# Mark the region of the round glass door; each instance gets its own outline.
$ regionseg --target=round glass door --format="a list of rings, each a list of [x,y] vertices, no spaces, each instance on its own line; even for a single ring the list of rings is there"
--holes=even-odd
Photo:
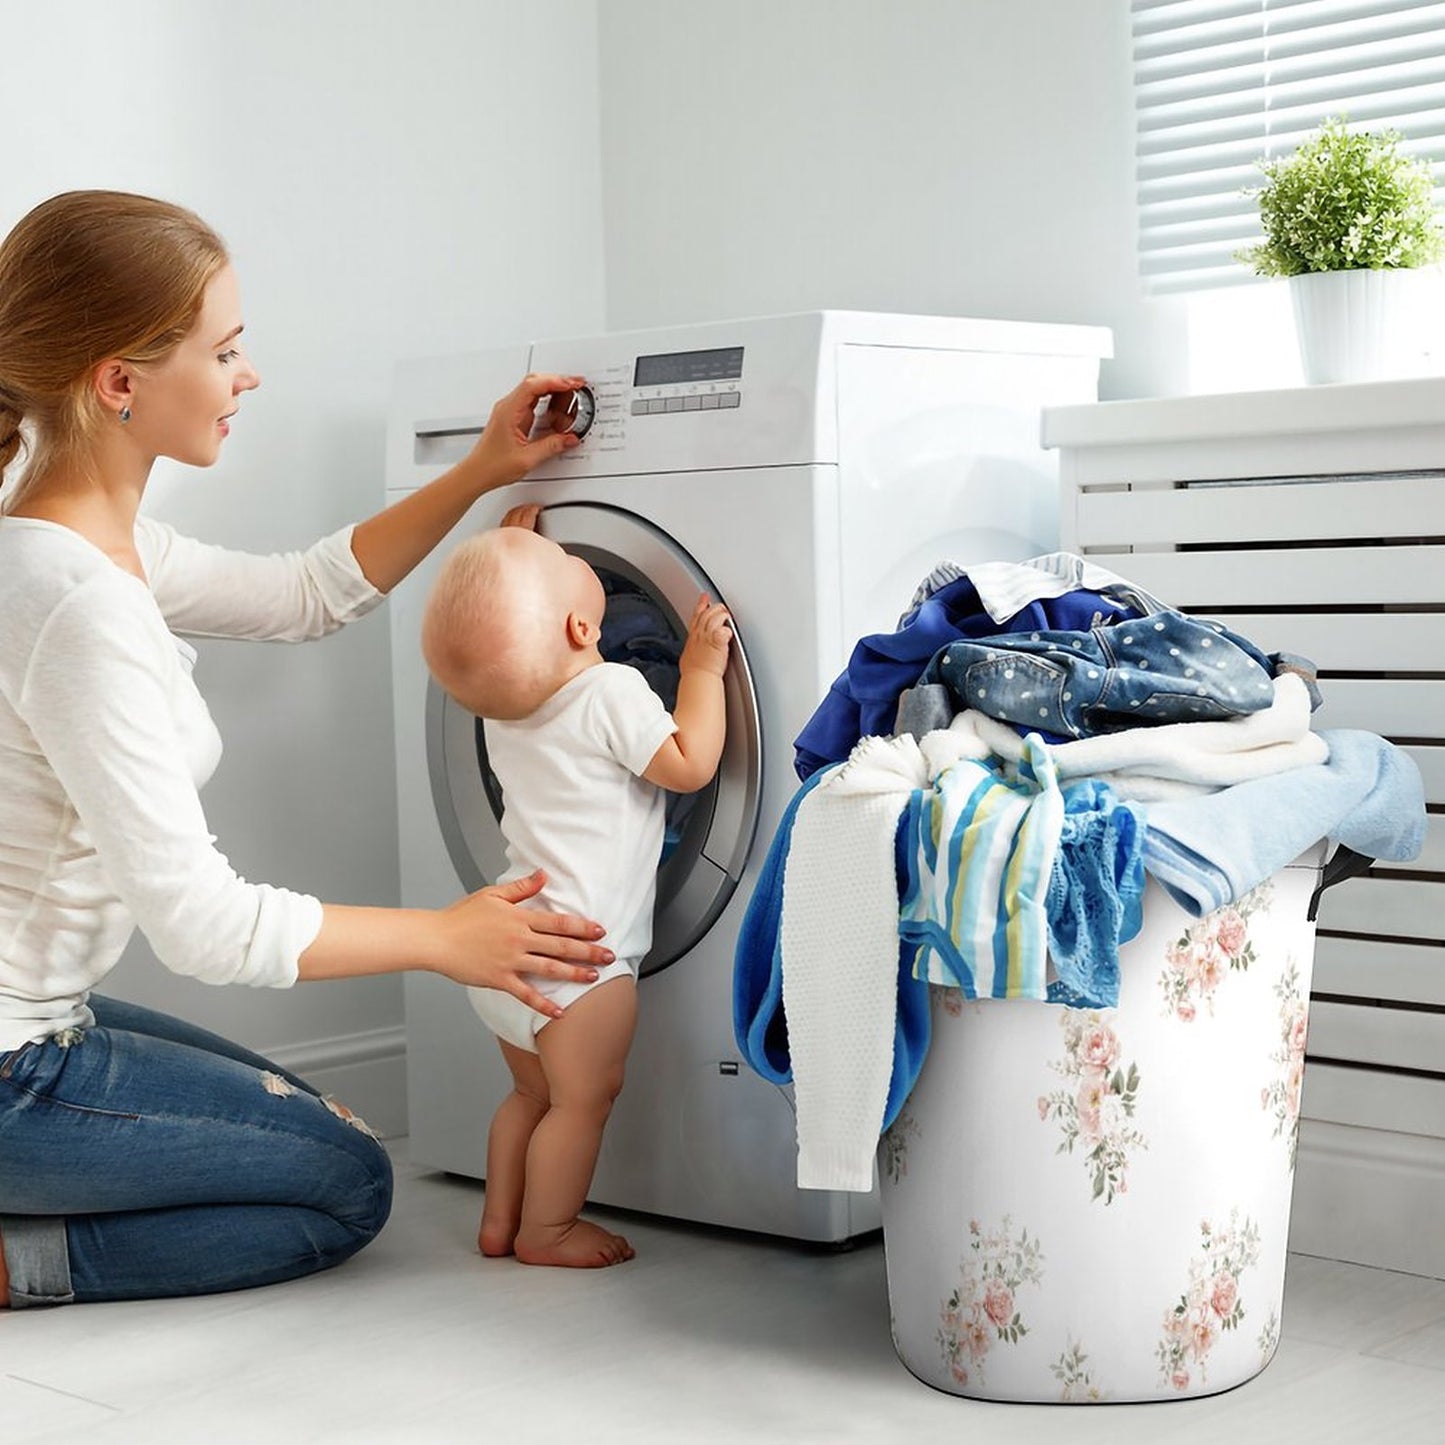
[[[724,686],[727,717],[726,743],[716,777],[695,795],[668,794],[664,848],[659,868],[652,946],[640,968],[643,976],[660,971],[684,955],[712,926],[736,888],[754,838],[760,802],[762,752],[759,717],[746,652],[735,628]],[[583,557],[600,577],[608,599],[600,646],[605,659],[638,668],[670,711],[675,703],[678,661],[686,633],[686,621],[700,591],[725,602],[695,562],[671,539],[638,515],[592,503],[561,503],[543,510],[539,529],[570,552]],[[447,849],[463,885],[471,891],[493,882],[508,866],[499,821],[506,802],[487,762],[484,725],[429,680],[427,699],[427,749],[433,800]]]

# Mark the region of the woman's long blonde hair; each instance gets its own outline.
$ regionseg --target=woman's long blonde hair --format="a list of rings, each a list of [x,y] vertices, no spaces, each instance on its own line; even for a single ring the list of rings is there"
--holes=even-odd
[[[36,481],[57,469],[83,467],[100,426],[116,422],[96,401],[91,383],[93,368],[111,356],[142,364],[161,360],[195,324],[208,282],[229,260],[222,240],[198,216],[174,204],[130,193],[89,190],[59,194],[31,210],[0,244],[0,483],[6,483],[0,511],[12,510]]]

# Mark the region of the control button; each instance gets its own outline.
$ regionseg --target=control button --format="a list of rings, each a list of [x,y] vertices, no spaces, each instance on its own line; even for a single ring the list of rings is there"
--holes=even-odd
[[[720,393],[720,407],[725,409],[730,408],[736,408],[740,406],[741,394],[735,391]]]
[[[632,401],[631,408],[631,414],[636,415],[646,414],[647,410],[647,404],[645,400],[639,398]]]
[[[683,398],[683,405],[682,409],[685,411],[695,411],[700,410],[700,397],[696,395],[690,395]]]
[[[665,411],[665,404],[662,398],[652,398],[646,403],[648,414],[655,414]]]
[[[544,422],[546,431],[552,433],[571,433],[580,439],[586,436],[593,424],[596,413],[595,395],[589,386],[581,385],[574,390],[559,392],[550,396]]]
[[[665,403],[665,409],[667,413],[679,412],[683,410],[683,398],[679,397],[668,397]]]
[[[719,403],[719,398],[717,393],[709,393],[701,395],[700,402],[700,409],[718,409]]]

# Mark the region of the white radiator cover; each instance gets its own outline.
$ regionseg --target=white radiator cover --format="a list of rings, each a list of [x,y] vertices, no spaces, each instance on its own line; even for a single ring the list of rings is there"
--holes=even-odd
[[[1291,1249],[1334,1258],[1445,1278],[1445,1022],[1445,589],[1445,377],[1058,408],[1045,413],[1045,442],[1061,449],[1061,545],[1109,566],[1187,612],[1217,616],[1267,650],[1300,652],[1318,663],[1324,702],[1314,727],[1373,730],[1407,749],[1422,769],[1430,817],[1424,853],[1408,865],[1383,865],[1327,893],[1320,913]]]

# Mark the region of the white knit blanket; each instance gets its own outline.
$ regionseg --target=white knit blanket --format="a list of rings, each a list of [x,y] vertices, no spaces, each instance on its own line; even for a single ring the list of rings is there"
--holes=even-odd
[[[799,1187],[866,1192],[872,1187],[874,1156],[883,1121],[892,1069],[897,1008],[899,903],[894,864],[894,841],[899,816],[913,790],[928,786],[932,777],[961,757],[983,757],[987,752],[967,728],[930,733],[921,744],[910,737],[863,737],[848,758],[804,798],[795,815],[784,873],[780,933],[782,989],[795,1091]]]

